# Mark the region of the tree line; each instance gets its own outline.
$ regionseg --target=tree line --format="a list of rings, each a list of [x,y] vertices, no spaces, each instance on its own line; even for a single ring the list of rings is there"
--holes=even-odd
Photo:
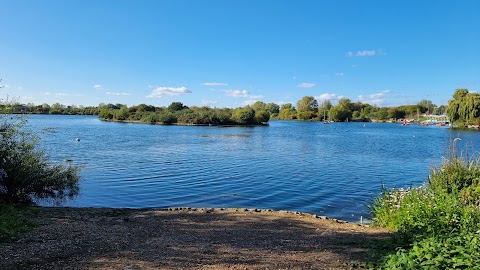
[[[468,91],[468,89],[457,89],[448,104],[438,106],[429,100],[423,100],[416,104],[388,107],[382,107],[360,102],[353,102],[347,98],[341,98],[335,106],[328,100],[319,103],[313,96],[303,96],[296,104],[288,103],[280,105],[273,103],[256,102],[252,105],[236,108],[218,108],[187,106],[180,102],[173,102],[168,106],[159,107],[150,105],[142,104],[129,107],[123,104],[106,104],[102,103],[97,106],[67,106],[57,103],[50,105],[46,104],[36,105],[31,103],[14,105],[16,113],[86,115],[98,115],[101,119],[113,121],[127,121],[149,123],[205,125],[209,124],[220,125],[256,125],[268,122],[270,119],[287,120],[319,121],[324,120],[341,122],[346,121],[385,121],[390,119],[417,118],[419,114],[447,115],[451,121],[461,127],[471,125],[480,125],[480,94]],[[4,105],[0,104],[0,109]]]
[[[279,114],[271,117],[281,120],[325,120],[341,122],[346,121],[370,121],[374,120],[383,121],[390,119],[415,118],[420,114],[433,114],[440,115],[446,113],[446,105],[437,106],[429,100],[423,100],[414,105],[406,105],[394,107],[381,107],[359,102],[353,102],[347,98],[343,98],[339,100],[337,105],[333,105],[329,100],[323,101],[320,105],[313,96],[305,96],[297,102],[296,107],[290,103],[284,104],[280,107]]]

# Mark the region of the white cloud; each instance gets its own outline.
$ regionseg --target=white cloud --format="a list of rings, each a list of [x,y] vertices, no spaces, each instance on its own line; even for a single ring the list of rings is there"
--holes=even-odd
[[[342,72],[338,72],[336,73],[335,74],[335,75],[340,77],[344,76],[344,73]]]
[[[315,87],[315,84],[313,83],[304,83],[306,82],[299,84],[298,83],[297,87],[302,88],[311,88]]]
[[[107,92],[104,94],[108,95],[121,96],[128,96],[131,94],[127,93],[113,92]]]
[[[227,83],[217,82],[206,82],[201,85],[208,86],[225,86],[229,85]]]
[[[104,89],[101,85],[97,84],[92,87],[96,90],[104,90]]]
[[[156,87],[156,88],[152,90],[151,94],[145,97],[152,98],[161,98],[165,96],[176,96],[185,94],[190,93],[192,93],[188,88],[184,87],[176,87],[178,88],[172,87]]]
[[[261,99],[265,97],[261,95],[252,95],[246,90],[226,90],[224,91],[226,96],[230,96],[236,98],[240,98],[257,99]]]
[[[356,56],[362,57],[367,56],[374,56],[378,53],[374,50],[365,50],[363,51],[358,51],[356,54]]]
[[[224,91],[227,96],[229,96],[237,98],[248,98],[250,94],[249,93],[247,90],[226,90]]]
[[[389,90],[385,90],[381,92],[365,96],[364,95],[360,95],[358,96],[358,100],[363,103],[368,103],[368,104],[380,106],[384,104],[386,95],[392,91]]]
[[[354,53],[355,52],[347,52],[346,55],[348,57],[354,57],[352,56],[360,57],[373,56],[380,55],[384,54],[382,50],[361,50],[363,51],[358,51]]]
[[[325,93],[315,97],[319,102],[320,103],[327,100],[338,100],[344,97],[336,94]]]

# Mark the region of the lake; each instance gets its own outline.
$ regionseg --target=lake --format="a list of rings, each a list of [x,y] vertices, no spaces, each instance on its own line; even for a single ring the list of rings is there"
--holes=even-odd
[[[480,133],[464,131],[452,131],[444,127],[374,123],[332,123],[327,125],[317,122],[273,121],[266,127],[250,127],[168,126],[103,122],[95,116],[69,116],[29,115],[29,125],[42,139],[40,143],[48,152],[52,161],[61,162],[71,158],[73,164],[82,166],[81,194],[74,202],[67,202],[68,206],[149,208],[180,207],[234,207],[285,210],[313,213],[351,221],[359,221],[361,216],[365,219],[370,217],[367,207],[373,198],[381,192],[382,183],[388,187],[406,187],[426,182],[430,166],[441,163],[441,158],[445,153],[449,140],[460,136],[459,147],[480,145]]]

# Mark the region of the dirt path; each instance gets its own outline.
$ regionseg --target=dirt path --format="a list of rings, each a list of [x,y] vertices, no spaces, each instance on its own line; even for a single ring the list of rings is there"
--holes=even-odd
[[[389,233],[381,229],[372,228],[325,219],[306,214],[298,214],[279,211],[260,211],[240,209],[178,209],[171,211],[157,210],[105,209],[79,208],[39,208],[34,221],[38,224],[35,228],[15,242],[0,245],[0,269],[211,269],[343,269],[367,256],[369,242],[386,237]]]

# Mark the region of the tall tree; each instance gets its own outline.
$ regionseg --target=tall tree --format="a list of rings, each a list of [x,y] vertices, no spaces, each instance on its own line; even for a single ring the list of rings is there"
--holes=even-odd
[[[318,108],[318,115],[322,117],[323,118],[328,118],[328,113],[329,111],[332,107],[333,106],[330,100],[326,100],[322,102]]]
[[[434,110],[437,106],[430,100],[423,99],[417,104],[422,112],[427,112],[431,114],[432,114]]]
[[[302,99],[297,102],[297,118],[303,120],[309,120],[315,117],[316,117],[316,113],[318,109],[318,103],[316,99],[312,96],[304,96]]]
[[[297,102],[297,111],[308,111],[315,112],[318,108],[318,103],[316,99],[312,96],[304,96],[302,99]]]

